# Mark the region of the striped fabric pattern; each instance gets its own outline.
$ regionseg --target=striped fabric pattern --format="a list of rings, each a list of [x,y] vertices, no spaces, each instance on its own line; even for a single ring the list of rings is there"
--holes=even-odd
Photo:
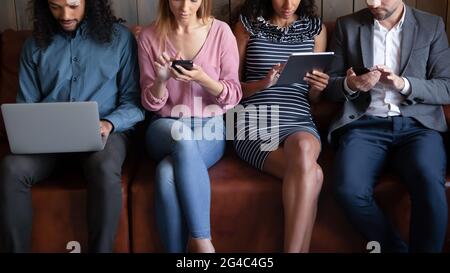
[[[262,170],[266,159],[270,152],[277,149],[282,142],[289,136],[298,132],[308,132],[320,139],[318,132],[311,116],[308,91],[309,87],[304,81],[295,84],[280,86],[276,85],[261,91],[245,99],[241,103],[244,108],[245,113],[238,113],[234,146],[237,153],[241,158],[255,167]],[[253,23],[241,16],[241,20],[250,35],[246,53],[245,70],[245,80],[249,82],[263,79],[274,65],[286,62],[291,53],[312,52],[314,47],[314,37],[321,32],[321,18],[313,18],[309,20],[302,18],[286,28],[279,28],[261,20]]]

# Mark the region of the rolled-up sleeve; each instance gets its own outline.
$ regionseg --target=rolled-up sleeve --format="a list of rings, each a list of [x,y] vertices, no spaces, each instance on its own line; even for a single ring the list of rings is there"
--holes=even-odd
[[[239,79],[239,74],[238,70],[239,64],[239,54],[236,39],[231,30],[227,25],[223,32],[221,44],[222,45],[220,58],[221,58],[220,64],[221,70],[219,82],[224,86],[223,90],[217,98],[217,102],[222,108],[227,109],[231,108],[238,104],[242,97],[242,92],[241,85]]]
[[[148,32],[142,31],[138,39],[138,55],[140,71],[141,98],[141,102],[144,108],[150,111],[158,111],[162,109],[166,104],[168,99],[168,92],[166,89],[165,95],[161,98],[156,98],[150,91],[155,81],[156,77],[156,70],[154,66],[155,59],[155,55],[151,47],[150,35],[148,35]]]

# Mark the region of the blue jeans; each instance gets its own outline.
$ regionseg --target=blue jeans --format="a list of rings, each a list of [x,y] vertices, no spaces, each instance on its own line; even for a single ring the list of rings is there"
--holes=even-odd
[[[185,119],[157,118],[150,123],[146,133],[146,144],[149,154],[158,164],[156,169],[155,188],[155,202],[158,230],[167,252],[180,253],[185,252],[189,236],[196,239],[211,239],[210,228],[210,204],[211,200],[210,183],[208,168],[215,164],[223,155],[225,150],[225,130],[222,116],[211,118],[189,118]]]
[[[412,118],[402,117],[381,118],[364,116],[361,120],[355,121],[340,130],[339,146],[334,163],[334,189],[338,200],[345,210],[351,221],[367,240],[380,242],[383,252],[438,252],[442,251],[446,233],[448,211],[445,190],[446,157],[443,139],[439,132],[423,127],[420,123]],[[409,248],[402,240],[387,217],[381,210],[373,196],[373,190],[381,171],[387,163],[399,176],[408,189],[411,199],[411,218]]]

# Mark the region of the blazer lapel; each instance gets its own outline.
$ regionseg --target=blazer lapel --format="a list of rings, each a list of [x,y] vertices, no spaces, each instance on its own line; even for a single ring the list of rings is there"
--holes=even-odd
[[[400,63],[400,73],[402,76],[409,62],[412,52],[416,40],[417,32],[417,22],[413,16],[411,8],[406,5],[406,12],[405,19],[402,30],[401,54]]]
[[[374,52],[373,43],[373,21],[372,16],[364,16],[366,17],[362,19],[362,23],[359,30],[360,32],[360,41],[362,56],[362,60],[365,67],[369,68],[373,66],[373,50]]]

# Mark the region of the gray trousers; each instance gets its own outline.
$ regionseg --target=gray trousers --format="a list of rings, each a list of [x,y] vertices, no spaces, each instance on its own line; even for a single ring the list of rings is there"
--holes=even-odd
[[[11,252],[22,253],[31,251],[32,213],[32,207],[31,190],[32,186],[47,178],[58,169],[68,164],[72,165],[76,163],[80,164],[87,181],[88,251],[93,252],[112,252],[115,240],[122,204],[121,178],[122,166],[126,156],[130,136],[126,133],[113,133],[109,137],[104,150],[98,152],[88,153],[35,155],[7,155],[0,164],[0,252]]]

